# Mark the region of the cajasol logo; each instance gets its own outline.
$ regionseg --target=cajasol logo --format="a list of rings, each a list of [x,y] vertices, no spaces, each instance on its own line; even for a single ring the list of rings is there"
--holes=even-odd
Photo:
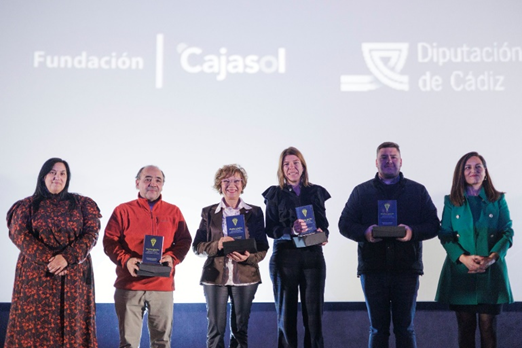
[[[341,75],[340,91],[352,92],[356,91],[361,92],[376,90],[384,85],[396,90],[405,91],[409,91],[409,77],[400,73],[404,66],[408,55],[409,43],[362,43],[361,47],[363,57],[368,68],[372,75]]]
[[[278,48],[276,54],[270,55],[246,54],[248,55],[231,54],[228,49],[224,47],[220,48],[218,53],[206,53],[202,48],[188,45],[182,43],[177,46],[177,49],[180,54],[180,62],[181,66],[186,72],[195,74],[199,73],[214,74],[217,81],[222,81],[232,74],[259,74],[257,73],[271,74],[275,73],[282,74],[286,73],[286,52],[285,48]]]

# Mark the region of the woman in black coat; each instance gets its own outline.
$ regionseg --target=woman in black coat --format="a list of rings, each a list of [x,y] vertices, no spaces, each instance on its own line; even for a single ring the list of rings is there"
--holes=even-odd
[[[323,310],[326,269],[322,248],[325,243],[306,247],[297,248],[293,240],[308,230],[304,220],[297,218],[296,208],[308,205],[312,205],[318,233],[328,233],[328,223],[325,212],[325,201],[330,198],[329,194],[322,186],[311,184],[308,180],[307,166],[303,156],[298,149],[291,147],[281,153],[278,171],[279,185],[268,188],[263,194],[266,205],[266,232],[269,237],[274,239],[274,249],[270,262],[270,273],[272,278],[278,325],[278,347],[298,347],[297,328],[298,297],[300,293],[302,308],[303,322],[305,330],[304,347],[324,348],[322,332],[322,316]]]

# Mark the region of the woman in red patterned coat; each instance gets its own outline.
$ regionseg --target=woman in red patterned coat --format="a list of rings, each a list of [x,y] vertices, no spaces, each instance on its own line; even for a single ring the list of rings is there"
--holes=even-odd
[[[38,176],[36,189],[33,195],[15,203],[8,212],[7,217],[10,238],[20,250],[16,270],[14,287],[5,344],[5,348],[16,347],[68,347],[72,348],[97,347],[95,317],[94,280],[90,252],[96,243],[100,227],[100,212],[95,202],[89,198],[67,192],[71,176],[67,162],[58,158],[52,158],[45,162]]]

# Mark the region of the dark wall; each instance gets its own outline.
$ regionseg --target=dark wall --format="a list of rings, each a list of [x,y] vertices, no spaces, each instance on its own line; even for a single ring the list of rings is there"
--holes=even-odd
[[[329,348],[357,348],[367,346],[368,326],[368,319],[364,303],[329,303],[325,304],[324,325],[325,346]],[[456,340],[456,324],[453,312],[447,311],[444,306],[429,302],[417,304],[417,313],[415,321],[418,347],[441,347],[448,348],[457,347]],[[206,312],[204,304],[174,304],[174,323],[172,347],[193,348],[205,347],[206,327]],[[276,331],[275,312],[273,303],[254,303],[251,316],[249,330],[251,347],[276,347]],[[498,317],[498,335],[499,347],[520,347],[522,340],[522,303],[515,303],[504,308],[504,312]],[[110,348],[118,346],[118,325],[113,304],[97,304],[97,320],[98,340],[100,348]],[[4,302],[0,307],[0,344],[4,344],[10,304]],[[144,327],[141,348],[149,348],[147,331]],[[395,348],[392,338],[390,347]],[[302,342],[303,333],[301,332],[300,337]]]

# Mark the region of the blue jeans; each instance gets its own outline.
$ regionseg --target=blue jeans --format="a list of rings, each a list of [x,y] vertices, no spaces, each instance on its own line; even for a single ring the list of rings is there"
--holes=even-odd
[[[416,301],[417,293],[419,285],[419,275],[415,274],[396,274],[385,273],[381,274],[365,274],[360,276],[363,291],[365,295],[366,302],[370,323],[369,348],[385,348],[389,347],[390,323],[392,319],[397,348],[416,348],[416,340],[413,321],[415,313]]]

